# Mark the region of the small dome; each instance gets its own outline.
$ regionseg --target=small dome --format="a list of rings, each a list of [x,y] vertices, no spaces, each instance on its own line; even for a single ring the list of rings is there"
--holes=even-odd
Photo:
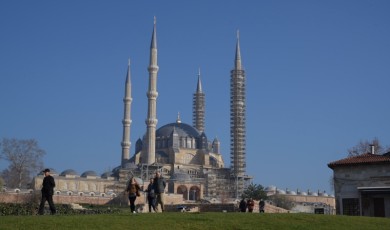
[[[298,192],[298,196],[299,195],[307,196],[307,193],[305,192]]]
[[[94,171],[91,170],[87,171],[83,173],[82,173],[81,177],[93,176],[96,177],[97,175],[98,174]]]
[[[76,171],[72,169],[68,169],[64,171],[60,174],[60,176],[64,176],[68,175],[77,176],[78,175]]]
[[[265,190],[265,191],[270,192],[272,192],[276,190],[276,186],[271,185],[271,186],[266,187]]]
[[[289,191],[286,192],[287,194],[292,195],[296,195],[298,194],[294,191],[289,190]]]
[[[110,171],[106,171],[108,172],[104,172],[101,176],[101,178],[107,179],[109,177],[114,177],[113,173]]]
[[[286,192],[285,191],[281,189],[277,189],[276,192],[278,194],[286,194]]]

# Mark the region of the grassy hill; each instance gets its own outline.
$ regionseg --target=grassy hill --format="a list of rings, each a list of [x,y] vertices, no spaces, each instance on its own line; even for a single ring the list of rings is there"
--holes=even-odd
[[[226,229],[297,229],[301,230],[308,229],[362,229],[366,230],[373,229],[378,230],[383,229],[390,230],[390,218],[359,217],[305,214],[280,214],[238,213],[159,213],[131,214],[127,212],[118,214],[87,215],[23,216],[0,216],[0,229],[95,229],[167,229]]]

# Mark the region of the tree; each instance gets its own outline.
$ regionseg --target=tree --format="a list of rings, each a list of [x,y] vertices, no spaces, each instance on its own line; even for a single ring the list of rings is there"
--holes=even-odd
[[[35,173],[43,168],[43,164],[42,159],[46,152],[38,146],[38,142],[34,139],[19,140],[14,138],[11,139],[3,138],[0,144],[1,153],[3,158],[9,162],[9,165],[7,169],[3,170],[2,176],[7,187],[17,187],[19,188],[26,187],[31,180],[32,173]]]
[[[390,151],[390,147],[386,147],[386,148],[381,145],[378,139],[379,138],[375,138],[371,141],[366,140],[364,141],[360,141],[358,144],[347,150],[348,152],[348,156],[351,157],[351,156],[355,156],[367,153],[371,153],[371,146],[373,145],[375,149],[375,153],[378,154],[383,154]]]
[[[4,182],[2,177],[0,177],[0,192],[4,191],[3,190],[3,188]]]
[[[255,200],[259,200],[261,199],[265,200],[267,199],[267,195],[265,191],[263,186],[259,184],[259,185],[251,183],[247,188],[243,191],[242,198],[251,198]]]

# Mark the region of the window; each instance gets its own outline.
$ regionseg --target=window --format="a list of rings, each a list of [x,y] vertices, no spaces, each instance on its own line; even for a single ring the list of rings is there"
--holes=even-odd
[[[342,200],[343,211],[343,215],[358,216],[360,215],[359,210],[359,199],[357,198],[347,198]]]

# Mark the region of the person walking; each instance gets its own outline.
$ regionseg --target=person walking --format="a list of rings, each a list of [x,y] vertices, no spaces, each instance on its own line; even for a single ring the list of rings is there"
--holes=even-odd
[[[50,169],[46,168],[48,169],[43,170],[44,176],[41,192],[42,194],[41,200],[38,213],[39,215],[43,215],[44,214],[44,210],[45,202],[48,201],[48,202],[52,216],[53,215],[56,213],[56,209],[54,205],[53,198],[55,184],[55,180],[54,179],[50,174]]]
[[[250,198],[247,202],[248,212],[252,213],[253,212],[255,203],[254,202],[252,198]]]
[[[247,204],[244,198],[240,201],[239,206],[239,208],[241,212],[246,212],[247,206]]]
[[[135,208],[135,201],[138,195],[139,196],[140,196],[140,192],[139,192],[141,189],[139,185],[133,176],[130,180],[126,190],[127,193],[128,191],[128,198],[130,202],[130,207],[131,213],[136,213]]]
[[[162,212],[164,212],[164,193],[166,185],[165,179],[162,177],[161,173],[157,171],[155,175],[154,181],[153,186],[154,184],[154,189],[156,196],[156,209],[158,209],[158,203],[159,205],[160,203]]]
[[[265,203],[263,199],[261,199],[259,203],[259,211],[260,213],[264,213],[265,207]]]
[[[155,213],[156,211],[157,213],[156,209],[156,194],[154,188],[154,179],[152,178],[150,178],[150,182],[148,186],[146,191],[147,193],[148,204],[149,208],[149,212],[151,212],[152,207]]]

